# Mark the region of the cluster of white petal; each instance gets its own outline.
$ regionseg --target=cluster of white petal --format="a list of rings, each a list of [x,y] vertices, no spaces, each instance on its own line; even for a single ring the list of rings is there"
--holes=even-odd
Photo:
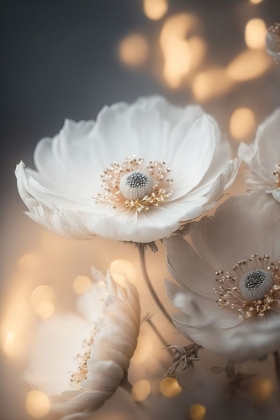
[[[84,418],[99,407],[114,394],[128,368],[136,347],[140,324],[140,311],[138,294],[135,288],[131,283],[127,282],[124,288],[114,282],[109,273],[104,277],[101,273],[94,271],[95,281],[89,291],[78,300],[78,308],[83,316],[73,313],[57,314],[39,325],[34,346],[30,356],[30,361],[25,376],[26,380],[33,386],[50,395],[53,410],[59,412],[63,420],[71,420]],[[86,365],[81,364],[86,360]]]
[[[214,290],[217,285],[215,281],[217,271],[231,271],[236,262],[249,258],[253,253],[260,256],[269,255],[271,261],[278,261],[280,254],[280,218],[279,205],[273,198],[268,196],[264,191],[257,192],[230,198],[218,208],[213,218],[206,218],[196,223],[192,223],[190,230],[190,238],[193,245],[177,235],[165,240],[168,254],[168,269],[178,284],[166,280],[166,289],[170,300],[182,311],[173,317],[173,321],[178,330],[184,335],[212,352],[226,356],[232,360],[239,361],[260,358],[279,349],[280,345],[280,307],[277,301],[264,316],[241,320],[237,311],[230,308],[220,307],[217,301],[218,297]]]
[[[253,145],[242,143],[239,148],[239,157],[247,163],[251,171],[248,175],[246,180],[248,185],[251,190],[256,190],[261,188],[265,188],[267,192],[272,194],[275,199],[280,203],[280,189],[277,185],[279,178],[277,174],[279,161],[280,155],[280,138],[279,134],[280,130],[280,109],[277,109],[268,117],[258,129],[255,141]]]
[[[52,139],[46,138],[40,141],[35,151],[34,159],[37,171],[26,168],[22,162],[17,166],[16,174],[20,196],[29,210],[28,215],[38,223],[63,235],[78,238],[86,238],[95,235],[118,240],[146,243],[168,236],[179,228],[181,223],[195,218],[217,203],[224,191],[234,181],[239,165],[239,159],[231,160],[230,144],[223,139],[217,124],[213,118],[205,114],[199,106],[189,106],[182,108],[171,105],[159,96],[139,100],[131,105],[121,103],[102,109],[95,121],[82,121],[78,123],[67,120],[59,134]],[[152,204],[147,211],[137,211],[121,205],[113,206],[101,200],[97,203],[95,198],[105,193],[100,183],[102,174],[115,163],[121,165],[130,156],[134,156],[138,159],[142,159],[146,166],[151,162],[163,162],[170,170],[170,176],[173,181],[169,191],[165,194],[165,189],[156,204]]]

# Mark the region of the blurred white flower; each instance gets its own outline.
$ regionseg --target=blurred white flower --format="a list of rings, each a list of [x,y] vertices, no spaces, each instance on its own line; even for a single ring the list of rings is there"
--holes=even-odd
[[[266,47],[268,54],[272,56],[278,64],[280,60],[280,23],[275,23],[270,27],[269,26],[268,31],[266,37]]]
[[[180,286],[170,281],[166,281],[167,294],[175,306],[181,309],[181,312],[173,317],[174,324],[181,333],[206,349],[218,354],[227,356],[230,360],[239,361],[259,358],[280,349],[280,268],[279,262],[280,252],[280,215],[278,203],[262,191],[231,198],[219,207],[213,218],[205,218],[191,226],[190,237],[195,249],[186,241],[178,236],[173,236],[166,240],[169,270]]]
[[[128,282],[124,288],[114,282],[109,273],[104,277],[101,273],[94,271],[95,282],[87,293],[78,299],[78,308],[84,317],[74,313],[57,314],[39,325],[34,345],[24,379],[33,386],[51,396],[52,408],[59,413],[64,420],[80,419],[101,406],[104,402],[114,394],[128,368],[136,347],[140,324],[140,311],[138,294],[134,286]]]
[[[78,123],[67,120],[61,132],[53,139],[47,138],[40,141],[36,148],[34,158],[37,171],[26,168],[22,162],[17,166],[16,173],[19,193],[29,210],[28,215],[38,223],[63,235],[81,238],[97,235],[118,240],[145,243],[160,239],[169,235],[180,227],[181,222],[196,218],[209,208],[215,205],[225,190],[234,181],[238,168],[238,159],[230,161],[231,152],[229,144],[222,137],[216,122],[209,116],[205,116],[203,111],[199,106],[176,107],[169,104],[161,96],[138,100],[132,105],[121,103],[103,109],[99,114],[96,121],[82,121]]]
[[[247,163],[251,171],[247,175],[246,182],[250,190],[266,189],[266,193],[271,193],[276,200],[280,202],[280,149],[280,108],[278,108],[259,126],[254,144],[250,145],[241,143],[238,153],[239,157]]]

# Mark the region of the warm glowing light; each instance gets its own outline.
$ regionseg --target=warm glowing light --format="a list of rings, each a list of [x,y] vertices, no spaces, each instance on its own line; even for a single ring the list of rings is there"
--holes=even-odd
[[[121,259],[117,260],[114,260],[110,265],[110,272],[112,277],[116,282],[122,286],[126,285],[125,284],[126,279],[127,279],[133,283],[135,283],[136,277],[136,272],[135,268],[132,263],[127,260]]]
[[[227,74],[225,70],[221,68],[216,68],[197,74],[193,81],[192,86],[193,94],[197,100],[203,102],[222,95],[228,92],[233,88],[234,84]]]
[[[268,379],[264,379],[266,380],[255,380],[252,385],[252,395],[255,400],[259,402],[263,402],[268,399],[271,395],[274,389],[274,387],[272,381]]]
[[[144,0],[143,3],[144,12],[147,17],[152,20],[158,20],[160,19],[167,13],[168,9],[168,4],[167,0]]]
[[[267,29],[265,23],[262,19],[250,19],[246,25],[245,30],[245,39],[246,45],[250,48],[254,49],[263,48],[265,47],[265,39],[267,31]]]
[[[50,403],[47,396],[43,392],[35,390],[33,390],[28,393],[26,397],[26,410],[32,417],[39,418],[44,416],[49,412],[50,408]]]
[[[152,349],[152,343],[150,337],[146,336],[139,336],[138,338],[138,342],[136,350],[132,359],[133,363],[139,363],[143,362],[148,359],[151,353]]]
[[[146,39],[142,35],[136,34],[131,34],[122,40],[119,45],[119,58],[125,65],[135,67],[139,66],[145,63],[148,57],[149,51],[149,47]]]
[[[54,307],[53,303],[54,297],[54,292],[52,288],[49,286],[43,285],[38,287],[32,292],[31,297],[31,304],[34,309],[38,315],[44,319],[51,317],[54,311]]]
[[[3,345],[2,343],[3,350],[8,356],[13,357],[14,353],[15,343],[15,336],[14,332],[10,331],[9,331],[3,340]]]
[[[151,390],[151,386],[149,382],[145,380],[142,380],[135,383],[132,388],[132,396],[135,401],[139,402],[145,400],[149,395]]]
[[[83,294],[90,288],[92,284],[91,280],[87,277],[85,276],[80,275],[76,276],[73,282],[73,287],[74,291],[78,294]]]
[[[246,139],[249,136],[255,131],[256,121],[254,113],[251,109],[247,108],[237,108],[232,114],[230,120],[230,132],[233,138],[240,140]]]
[[[262,2],[264,0],[249,0],[250,2],[250,3],[254,4],[258,4]]]
[[[12,293],[10,297],[8,297],[5,303],[3,318],[1,324],[1,346],[5,354],[9,357],[18,359],[23,356],[26,350],[26,346],[29,339],[28,326],[31,320],[30,307],[28,300],[30,296],[30,280],[22,277],[14,280],[15,281]]]
[[[18,268],[24,271],[29,271],[37,269],[39,266],[39,261],[38,257],[35,254],[31,253],[27,253],[20,257],[18,261]]]
[[[246,50],[240,54],[231,62],[227,68],[227,73],[230,78],[235,81],[245,81],[253,79],[261,76],[268,70],[271,65],[271,61],[267,55],[264,51],[254,50]]]
[[[206,412],[206,410],[204,406],[199,404],[195,404],[191,406],[190,411],[190,419],[193,420],[203,420],[205,416]]]
[[[178,88],[181,84],[184,78],[189,72],[191,67],[192,55],[191,48],[188,41],[185,38],[197,22],[196,18],[192,15],[186,14],[180,14],[167,19],[162,28],[160,36],[160,44],[163,54],[164,61],[163,70],[163,77],[168,85],[173,88]]]
[[[167,377],[163,379],[160,384],[160,390],[163,395],[168,398],[170,398],[174,397],[180,393],[182,389],[178,382],[176,378],[168,377]]]
[[[201,37],[196,36],[192,36],[188,41],[191,54],[191,58],[190,69],[191,71],[196,70],[199,68],[203,61],[206,53],[206,45],[204,41]]]

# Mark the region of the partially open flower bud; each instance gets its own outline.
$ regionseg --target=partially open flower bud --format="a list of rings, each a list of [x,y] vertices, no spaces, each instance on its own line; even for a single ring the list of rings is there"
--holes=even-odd
[[[266,45],[267,53],[273,57],[278,64],[280,63],[280,23],[274,23],[268,30],[268,32],[266,36]]]

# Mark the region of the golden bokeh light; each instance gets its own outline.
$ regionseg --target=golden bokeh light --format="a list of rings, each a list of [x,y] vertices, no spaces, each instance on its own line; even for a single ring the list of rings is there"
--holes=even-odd
[[[143,9],[145,14],[149,19],[154,20],[158,20],[160,19],[167,13],[168,9],[168,4],[167,0],[143,0]]]
[[[140,380],[133,385],[132,390],[132,396],[134,400],[135,401],[140,402],[145,400],[149,395],[151,390],[151,386],[149,382],[146,380]]]
[[[50,410],[50,403],[48,397],[42,392],[37,390],[33,390],[28,393],[26,397],[26,410],[32,417],[39,418],[45,416]]]
[[[195,404],[191,406],[190,411],[190,420],[202,420],[204,419],[206,414],[206,410],[204,406],[200,404]]]
[[[225,70],[221,68],[215,68],[197,74],[194,79],[192,84],[192,88],[193,94],[198,101],[202,102],[207,101],[211,99],[225,94],[231,90],[234,86],[233,82],[228,76]]]
[[[264,0],[249,0],[250,3],[255,4],[259,4]]]
[[[197,20],[193,15],[187,14],[180,14],[168,18],[163,25],[160,37],[160,44],[163,54],[164,63],[163,66],[163,77],[167,84],[172,88],[178,88],[181,84],[183,80],[189,72],[191,67],[192,57],[191,48],[188,41],[185,38],[193,28],[197,22]]]
[[[271,395],[274,389],[274,387],[273,382],[269,379],[265,379],[259,380],[261,379],[255,379],[252,384],[251,390],[251,394],[254,399],[259,402],[263,402],[267,400]]]
[[[243,107],[245,108],[239,108],[234,111],[231,116],[229,126],[231,135],[234,139],[239,140],[244,140],[254,133],[256,126],[256,120],[254,112],[251,109]]]
[[[257,78],[261,76],[269,69],[271,65],[271,61],[267,54],[263,51],[257,50],[246,50],[233,59],[233,61],[228,65],[227,69],[227,73],[230,78],[234,81],[246,81]]]
[[[26,272],[28,271],[29,272],[35,270],[40,267],[39,266],[40,262],[38,257],[35,254],[31,253],[27,253],[20,257],[18,261],[18,265],[19,269]]]
[[[265,46],[265,39],[267,31],[267,29],[264,21],[261,19],[255,18],[257,19],[252,19],[247,22],[245,29],[245,41],[248,48],[257,49],[266,47]]]
[[[77,275],[79,276],[76,276],[73,282],[73,290],[78,294],[83,294],[87,292],[88,291],[92,284],[91,280],[87,277],[82,275]]]
[[[201,65],[205,57],[206,53],[206,46],[205,42],[202,38],[197,36],[194,36],[190,38],[189,37],[188,42],[191,54],[191,58],[190,69],[192,71],[197,70]]]
[[[109,268],[112,277],[119,285],[124,286],[127,279],[133,283],[135,283],[136,277],[136,272],[135,268],[131,262],[127,260],[121,259],[120,259],[112,261]]]
[[[119,58],[121,62],[128,66],[137,67],[143,65],[146,61],[148,57],[149,53],[149,46],[145,37],[139,34],[131,34],[126,37],[120,42],[118,50]]]
[[[150,337],[146,336],[139,336],[138,338],[138,342],[135,353],[134,354],[132,360],[135,363],[141,363],[148,359],[151,353],[152,349],[152,343]]]
[[[30,301],[32,306],[35,311],[41,318],[46,319],[52,316],[54,312],[54,306],[53,302],[54,298],[54,293],[53,289],[49,286],[45,285],[40,285],[42,286],[39,286],[32,292]]]
[[[168,398],[172,398],[176,396],[180,393],[182,389],[178,382],[176,378],[170,377],[165,377],[160,383],[160,390],[163,395]]]
[[[13,280],[17,282],[13,290],[10,297],[7,298],[4,309],[4,313],[1,325],[1,345],[4,352],[10,358],[18,359],[24,355],[29,335],[27,331],[31,321],[31,315],[30,306],[28,302],[30,295],[30,283],[28,278],[20,278]]]

